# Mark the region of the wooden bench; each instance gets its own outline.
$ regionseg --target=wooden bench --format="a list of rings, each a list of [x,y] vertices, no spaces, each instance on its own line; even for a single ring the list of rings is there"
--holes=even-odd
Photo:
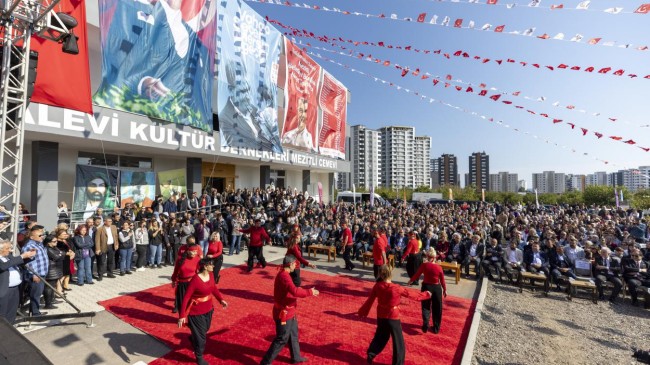
[[[597,288],[595,284],[590,281],[578,280],[569,280],[568,289],[568,294],[567,299],[572,301],[572,297],[577,293],[577,289],[583,289],[591,291],[592,296],[592,300],[594,304],[597,304],[598,299]]]
[[[362,255],[362,259],[363,267],[366,267],[366,265],[370,265],[371,266],[373,265],[372,260],[373,260],[373,256],[372,252],[364,252]]]
[[[443,270],[450,270],[454,271],[456,284],[458,284],[460,280],[461,274],[461,265],[457,263],[441,262],[437,263],[440,265]]]
[[[318,252],[320,252],[327,253],[328,257],[328,262],[329,262],[336,259],[336,247],[334,246],[328,246],[320,244],[318,245],[312,245],[308,246],[308,257],[311,257],[312,252],[313,253],[315,258]]]
[[[519,292],[522,293],[523,291],[524,280],[527,279],[530,281],[531,285],[534,285],[534,282],[539,280],[544,282],[544,295],[548,297],[549,291],[549,278],[542,273],[534,273],[525,271],[520,273],[518,280]]]

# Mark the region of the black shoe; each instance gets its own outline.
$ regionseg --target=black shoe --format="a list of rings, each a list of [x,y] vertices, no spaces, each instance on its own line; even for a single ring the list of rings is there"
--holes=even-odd
[[[159,268],[162,268],[162,265],[158,264],[157,267],[157,268],[161,269]]]
[[[31,317],[39,317],[44,316],[48,314],[48,312],[39,312],[41,313],[32,314]]]
[[[111,278],[115,278],[117,277],[113,274],[110,274],[106,277]]]
[[[119,272],[121,273],[118,275],[123,276],[126,274],[124,272]]]
[[[199,365],[209,365],[209,363],[205,360],[204,360],[202,356],[201,357],[197,357],[196,362]]]
[[[605,296],[603,295],[599,295],[598,299],[601,300],[605,300]]]
[[[130,275],[133,273],[130,271],[126,271],[126,274]]]
[[[428,331],[428,326],[422,326],[422,332],[425,333]]]
[[[44,309],[53,310],[57,309],[59,307],[57,307],[53,305],[48,305],[44,307]]]
[[[432,332],[435,334],[438,334],[440,330],[439,326],[433,326]]]
[[[94,282],[87,282],[86,284],[90,285],[94,285]]]
[[[375,355],[369,354],[367,354],[367,362],[368,364],[372,364],[375,357]]]
[[[100,281],[102,281],[103,280],[102,276],[100,276],[95,280]]]
[[[308,359],[303,357],[301,357],[301,358],[293,360],[292,359],[292,364],[303,363],[308,361]]]

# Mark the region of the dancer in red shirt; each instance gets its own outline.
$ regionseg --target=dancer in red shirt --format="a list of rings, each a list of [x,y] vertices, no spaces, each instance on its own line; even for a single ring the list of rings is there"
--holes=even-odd
[[[255,219],[254,226],[250,227],[246,229],[240,229],[239,232],[250,234],[250,240],[248,252],[249,252],[248,261],[248,272],[252,272],[254,259],[256,256],[258,261],[264,269],[267,265],[263,254],[263,248],[264,244],[271,241],[270,237],[266,231],[261,225],[261,219]]]
[[[345,269],[351,271],[354,269],[354,265],[351,260],[351,255],[353,247],[353,239],[351,230],[348,226],[347,222],[342,222],[343,232],[341,238],[341,254],[343,255],[345,263]]]
[[[442,268],[437,264],[435,264],[436,258],[436,252],[434,248],[430,247],[426,252],[427,261],[421,265],[417,272],[410,279],[409,284],[417,282],[420,276],[424,273],[424,278],[422,286],[422,292],[427,291],[432,293],[431,299],[422,302],[422,313],[423,323],[422,330],[425,334],[429,327],[429,320],[431,313],[433,323],[432,330],[435,334],[439,333],[442,317],[442,298],[447,296],[445,278]]]
[[[375,240],[373,246],[373,259],[374,263],[373,268],[373,273],[376,280],[378,278],[379,270],[381,266],[387,263],[387,259],[386,252],[388,244],[388,241],[384,233],[385,232],[383,228],[376,228],[374,234]]]
[[[179,249],[179,255],[176,261],[173,273],[171,278],[172,282],[172,286],[175,290],[175,306],[171,313],[177,313],[180,308],[188,286],[190,281],[196,274],[201,257],[200,254],[201,249],[199,245],[195,244],[195,241],[190,241],[188,238],[188,244],[184,246],[181,254]]]
[[[402,256],[402,258],[406,257],[406,268],[408,276],[411,277],[414,275],[417,270],[420,263],[419,252],[419,242],[417,238],[417,232],[413,230],[410,234],[410,239],[408,243],[407,247]],[[413,284],[418,285],[417,279]]]
[[[215,281],[215,283],[219,283],[220,277],[220,271],[223,264],[223,244],[220,238],[220,234],[217,232],[213,232],[211,235],[209,240],[207,252],[205,257],[213,260],[214,265],[214,269],[213,273]]]
[[[297,298],[304,298],[308,296],[318,296],[319,291],[314,288],[308,290],[296,287],[293,283],[291,278],[290,273],[295,270],[297,264],[296,257],[292,255],[286,255],[283,261],[283,266],[275,278],[274,287],[274,296],[273,317],[276,327],[276,336],[263,358],[260,365],[270,365],[284,347],[289,343],[290,354],[292,359],[292,364],[306,362],[306,358],[301,357],[298,339],[298,324],[295,312],[297,305]]]
[[[373,339],[367,351],[367,362],[371,364],[373,360],[384,348],[390,338],[392,338],[393,352],[392,365],[403,365],[405,360],[405,346],[399,312],[401,297],[406,297],[414,300],[421,301],[426,300],[431,298],[431,292],[423,292],[419,294],[395,284],[391,282],[392,274],[392,269],[387,265],[382,265],[379,270],[377,281],[372,290],[370,296],[359,310],[358,314],[363,317],[367,317],[376,298],[378,300],[377,311],[377,328]]]
[[[290,236],[287,242],[287,251],[285,256],[292,255],[295,257],[299,264],[296,263],[296,267],[290,274],[293,282],[296,287],[300,287],[301,284],[300,269],[299,263],[305,266],[312,268],[316,268],[316,266],[303,258],[300,247],[299,247],[301,236],[295,234]]]
[[[187,323],[191,333],[190,340],[193,346],[197,364],[202,365],[209,364],[203,358],[207,337],[207,333],[210,327],[214,310],[212,299],[212,295],[219,301],[223,308],[227,308],[228,304],[223,298],[216,285],[213,275],[214,265],[212,259],[205,258],[200,261],[200,272],[192,278],[189,285],[181,307],[178,323],[179,328],[182,328],[183,324]]]

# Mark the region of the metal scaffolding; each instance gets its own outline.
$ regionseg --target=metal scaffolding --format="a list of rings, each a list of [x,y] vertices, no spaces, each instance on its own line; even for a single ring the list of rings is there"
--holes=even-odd
[[[14,243],[17,234],[20,214],[18,207],[20,196],[22,168],[23,164],[24,116],[28,100],[31,36],[36,35],[42,38],[60,43],[72,33],[66,26],[69,16],[53,11],[60,0],[0,0],[2,11],[0,18],[0,30],[2,34],[2,73],[0,79],[0,95],[2,103],[0,109],[0,117],[2,125],[0,129],[0,211],[10,217],[10,224],[0,229],[10,233]]]

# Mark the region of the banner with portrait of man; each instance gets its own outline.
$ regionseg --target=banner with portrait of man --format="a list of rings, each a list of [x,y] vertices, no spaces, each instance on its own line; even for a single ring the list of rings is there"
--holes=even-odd
[[[212,95],[213,67],[216,39],[216,18],[217,0],[99,0],[102,60],[102,77],[100,85],[92,100],[100,106],[108,107],[139,114],[162,120],[195,127],[210,132],[212,128]]]
[[[141,207],[150,207],[155,199],[155,172],[127,171],[122,170],[120,174],[120,195],[121,207],[124,208],[128,204],[137,204]]]
[[[279,153],[283,152],[279,136],[277,83],[282,36],[274,27],[242,1],[236,0],[222,1],[218,10],[219,16],[217,50],[217,75],[218,99],[217,103],[219,126],[222,147],[245,148]]]
[[[119,171],[114,169],[109,169],[102,167],[77,165],[74,191],[73,198],[72,216],[73,220],[84,220],[96,214],[98,209],[102,210],[103,214],[111,213],[115,207],[119,206],[117,193],[118,189]]]
[[[286,146],[310,152],[318,152],[318,128],[317,124],[318,92],[318,85],[321,67],[301,49],[285,38],[286,68],[285,108],[286,112],[282,130],[282,143]]]
[[[164,198],[166,200],[173,196],[179,198],[181,193],[187,193],[186,180],[186,169],[182,168],[178,169],[158,172],[158,179],[160,187],[160,191]]]
[[[319,105],[322,111],[322,125],[320,130],[319,143],[319,150],[320,154],[336,158],[345,159],[346,126],[347,110],[347,90],[342,84],[324,71],[323,79],[319,95]]]

